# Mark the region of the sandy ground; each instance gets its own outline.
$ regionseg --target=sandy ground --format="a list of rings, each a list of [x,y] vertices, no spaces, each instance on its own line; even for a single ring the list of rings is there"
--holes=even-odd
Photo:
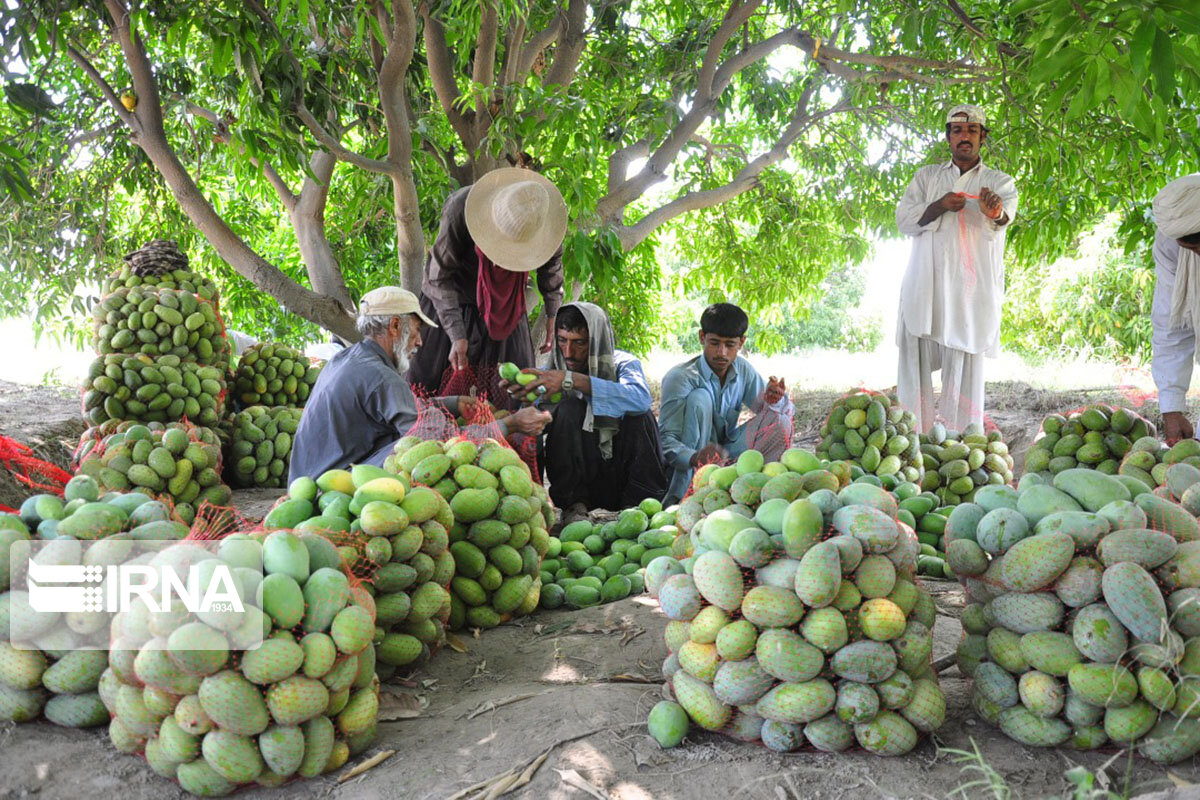
[[[968,707],[969,683],[950,665],[941,675],[950,705],[946,726],[905,759],[883,759],[859,752],[833,756],[810,752],[782,755],[701,731],[676,750],[661,751],[645,733],[645,715],[661,695],[659,667],[667,654],[661,636],[666,621],[653,602],[644,597],[577,612],[545,612],[474,638],[466,636],[418,668],[384,685],[384,709],[405,709],[415,716],[380,722],[378,742],[355,762],[385,749],[397,753],[364,775],[340,784],[328,777],[279,790],[246,790],[241,798],[300,797],[444,799],[467,787],[548,754],[527,785],[507,798],[584,798],[587,793],[568,782],[577,778],[596,788],[595,796],[622,800],[720,798],[731,800],[826,798],[1071,797],[1063,772],[1079,763],[1098,773],[1099,782],[1126,796],[1200,783],[1200,769],[1193,763],[1164,770],[1114,750],[1086,755],[1067,750],[1042,751],[1017,745],[974,717]],[[0,797],[72,798],[120,796],[129,800],[184,796],[176,786],[155,776],[140,759],[116,754],[100,731],[74,731],[39,723],[0,728]],[[0,433],[34,445],[42,456],[64,463],[81,429],[74,395],[0,382]],[[991,417],[1004,430],[1020,462],[1044,414],[1096,401],[1121,402],[1122,392],[1112,389],[1051,392],[1020,383],[988,384]],[[934,658],[951,655],[961,632],[956,618],[963,598],[954,582],[929,582],[940,606]],[[796,441],[810,445],[837,391],[797,393]],[[999,796],[944,748],[970,750],[976,748],[1012,793]],[[238,493],[237,502],[245,515],[262,514],[275,492]],[[22,495],[0,475],[0,504]],[[1142,410],[1153,417],[1157,410],[1150,402]]]

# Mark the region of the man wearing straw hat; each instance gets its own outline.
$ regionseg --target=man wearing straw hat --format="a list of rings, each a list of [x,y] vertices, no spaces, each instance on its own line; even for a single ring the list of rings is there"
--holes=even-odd
[[[1152,304],[1153,348],[1152,373],[1158,390],[1165,437],[1169,446],[1194,435],[1193,425],[1186,416],[1186,397],[1197,352],[1195,344],[1195,327],[1200,318],[1200,172],[1171,181],[1153,199],[1153,213],[1157,229],[1153,249],[1156,271],[1156,285]]]
[[[327,362],[309,396],[292,444],[289,481],[304,476],[315,478],[327,470],[345,468],[357,464],[382,465],[397,440],[411,430],[419,418],[418,402],[403,376],[422,344],[421,327],[435,325],[420,309],[417,296],[396,286],[383,286],[365,294],[359,304],[356,325],[363,340],[338,352]],[[519,431],[531,435],[539,433],[550,419],[550,414],[530,407],[496,422],[504,435]],[[469,416],[474,399],[464,396],[435,397],[431,403],[454,416]]]
[[[900,404],[915,414],[919,431],[927,432],[940,417],[948,427],[961,431],[970,423],[982,424],[984,401],[983,358],[998,356],[1000,319],[1004,287],[1003,253],[1007,226],[1015,216],[1018,196],[1012,177],[982,164],[979,150],[988,136],[985,115],[977,105],[957,105],[947,114],[945,132],[952,160],[919,168],[896,209],[897,228],[914,239],[910,259],[901,287],[897,331],[899,361],[897,394]],[[931,373],[940,370],[941,395],[935,415]]]
[[[409,381],[431,396],[447,385],[463,382],[456,374],[471,368],[476,373],[465,380],[479,379],[496,401],[500,396],[494,369],[502,362],[511,362],[522,368],[534,366],[534,348],[527,319],[526,292],[528,273],[536,271],[537,285],[543,299],[548,332],[538,348],[548,354],[553,344],[553,320],[561,304],[563,292],[562,245],[567,223],[567,210],[561,194],[549,180],[529,169],[501,168],[484,175],[477,183],[452,193],[443,207],[440,229],[426,262],[421,301],[422,312],[440,326],[424,331],[426,343],[413,362]]]

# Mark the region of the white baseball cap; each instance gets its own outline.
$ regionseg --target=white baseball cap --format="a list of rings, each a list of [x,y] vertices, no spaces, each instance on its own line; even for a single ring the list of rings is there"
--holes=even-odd
[[[358,315],[390,315],[415,314],[426,324],[432,327],[439,326],[423,314],[420,308],[419,299],[412,292],[396,286],[383,286],[372,290],[363,296],[358,305]]]
[[[960,104],[952,108],[948,113],[946,119],[946,123],[962,122],[978,124],[986,127],[986,119],[985,114],[982,108],[976,105],[968,104]]]

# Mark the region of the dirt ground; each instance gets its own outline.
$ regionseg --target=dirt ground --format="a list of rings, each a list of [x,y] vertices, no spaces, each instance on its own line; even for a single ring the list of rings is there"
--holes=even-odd
[[[860,752],[836,755],[807,752],[783,755],[700,731],[679,748],[662,752],[645,732],[646,713],[661,696],[659,668],[667,653],[661,637],[666,620],[649,598],[641,597],[578,612],[543,612],[475,638],[464,636],[415,670],[386,683],[378,741],[355,764],[385,749],[396,753],[375,768],[342,784],[328,777],[281,790],[246,790],[236,796],[249,799],[306,796],[364,799],[444,800],[471,786],[516,768],[519,773],[545,753],[529,783],[506,798],[582,798],[589,795],[623,800],[721,798],[736,800],[808,798],[1037,798],[1071,796],[1063,771],[1080,764],[1098,774],[1097,784],[1130,796],[1200,783],[1200,768],[1191,763],[1164,770],[1115,750],[1089,754],[1022,747],[974,717],[968,706],[969,683],[950,665],[940,675],[950,704],[946,726],[904,759],[883,759]],[[129,800],[184,796],[178,788],[154,775],[140,759],[116,754],[102,732],[69,730],[37,723],[0,727],[0,798],[116,796]],[[65,457],[82,426],[70,430],[76,399],[53,391],[0,384],[0,433],[34,445],[47,458]],[[1120,392],[1042,392],[1023,384],[988,385],[992,416],[1021,460],[1044,414],[1097,401],[1122,402]],[[957,619],[963,596],[955,583],[927,582],[939,605],[934,659],[951,656],[961,631]],[[797,442],[811,444],[834,394],[797,393]],[[944,749],[976,749],[1012,793],[995,795],[986,776],[971,770]],[[262,513],[274,493],[238,494],[243,514]],[[0,482],[0,502],[11,504],[4,484]],[[1169,796],[1192,796],[1195,787]]]

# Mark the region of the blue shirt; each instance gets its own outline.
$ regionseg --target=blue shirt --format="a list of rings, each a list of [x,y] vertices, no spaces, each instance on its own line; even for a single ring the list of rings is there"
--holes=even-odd
[[[620,418],[627,414],[640,414],[650,410],[652,399],[642,366],[636,357],[624,351],[615,350],[613,354],[614,364],[617,371],[617,381],[611,381],[590,377],[591,387],[591,400],[593,414],[597,416]]]
[[[359,463],[382,464],[395,441],[406,433],[417,421],[418,411],[415,397],[407,382],[396,370],[390,357],[377,342],[367,339],[344,349],[331,358],[321,372],[306,403],[294,440],[291,455],[289,482],[301,476],[316,477],[330,469],[346,468]]]
[[[683,434],[687,398],[694,390],[701,389],[711,395],[713,407],[713,428],[707,441],[727,447],[736,440],[738,433],[737,421],[743,406],[758,414],[764,407],[762,397],[767,384],[747,359],[739,356],[727,372],[724,386],[701,354],[669,370],[662,381],[662,400],[659,421],[664,452],[668,465],[680,471],[691,471],[690,459],[706,442],[685,442]],[[769,408],[790,419],[795,408],[786,392],[784,397]]]

